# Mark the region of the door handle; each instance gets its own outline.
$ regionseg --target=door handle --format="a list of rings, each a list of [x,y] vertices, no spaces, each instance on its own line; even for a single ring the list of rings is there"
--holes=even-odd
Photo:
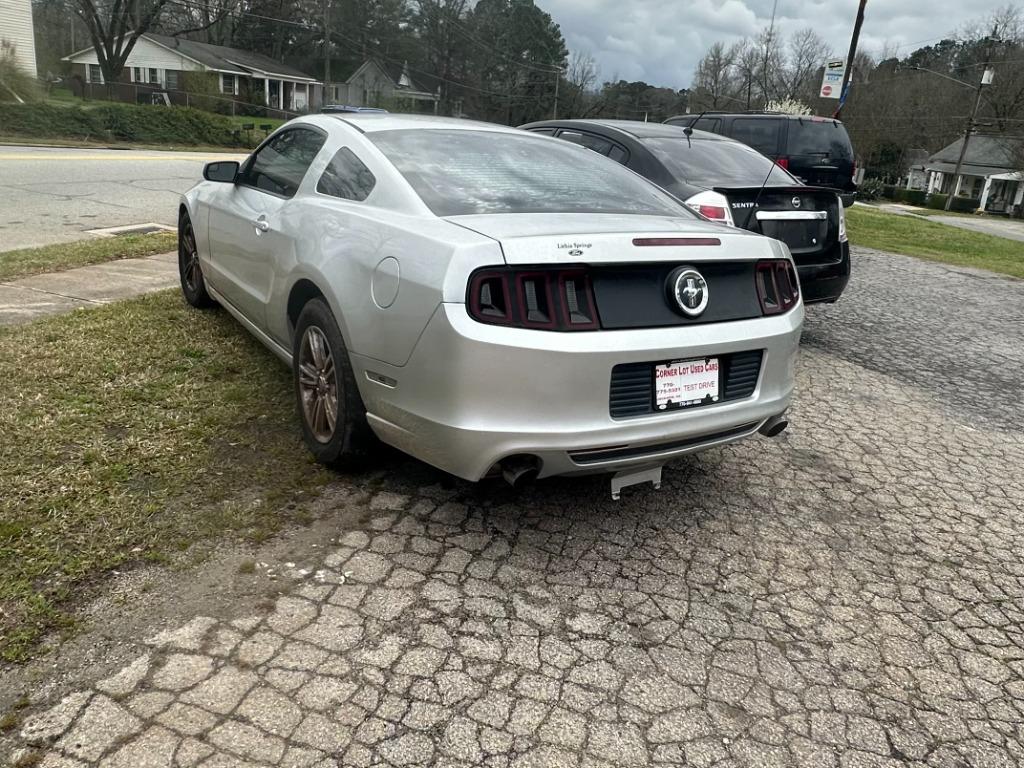
[[[270,226],[265,216],[266,215],[261,215],[252,222],[258,236],[270,230]]]

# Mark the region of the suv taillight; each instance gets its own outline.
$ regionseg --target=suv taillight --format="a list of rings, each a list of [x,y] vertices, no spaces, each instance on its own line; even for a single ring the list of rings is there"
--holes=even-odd
[[[769,315],[784,313],[793,307],[799,299],[799,285],[797,275],[792,263],[787,259],[759,261],[756,266],[755,276],[758,295],[763,313]]]
[[[582,267],[560,268],[546,268],[528,267],[523,269],[509,268],[487,268],[476,272],[471,276],[468,289],[467,304],[470,316],[479,322],[524,328],[563,331],[596,330],[599,325],[590,277]]]
[[[789,157],[779,157],[776,161],[777,165],[786,170],[788,170],[789,164]]]

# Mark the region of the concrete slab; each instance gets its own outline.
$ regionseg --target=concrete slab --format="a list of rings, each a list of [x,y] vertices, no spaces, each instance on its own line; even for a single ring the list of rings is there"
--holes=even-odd
[[[121,260],[59,272],[36,275],[0,284],[0,326],[28,322],[43,317],[70,311],[76,308],[94,306],[176,286],[178,282],[177,255],[172,252],[143,258]]]
[[[10,284],[0,284],[0,325],[12,325],[26,323],[48,315],[64,313],[80,307],[90,306],[90,302],[29,289]]]
[[[989,216],[972,218],[939,215],[927,217],[931,220],[963,229],[1024,242],[1024,221]]]

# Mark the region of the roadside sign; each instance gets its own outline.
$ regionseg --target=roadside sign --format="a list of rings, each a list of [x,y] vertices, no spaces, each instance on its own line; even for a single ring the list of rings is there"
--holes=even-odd
[[[832,59],[825,63],[822,82],[819,94],[820,97],[825,98],[840,99],[846,72],[846,64],[845,59]]]

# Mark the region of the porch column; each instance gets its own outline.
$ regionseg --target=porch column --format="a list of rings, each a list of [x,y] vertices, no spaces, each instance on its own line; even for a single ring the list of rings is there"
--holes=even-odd
[[[264,104],[269,107],[270,106],[269,99],[269,77],[264,77]]]
[[[993,180],[992,175],[985,178],[982,192],[980,198],[979,208],[983,211],[985,210],[987,202],[990,192]]]
[[[1018,182],[1016,193],[1013,203],[1015,205],[1020,205],[1024,204],[1024,176],[1022,176]]]
[[[278,107],[280,110],[284,110],[284,81],[279,79],[278,102]]]

